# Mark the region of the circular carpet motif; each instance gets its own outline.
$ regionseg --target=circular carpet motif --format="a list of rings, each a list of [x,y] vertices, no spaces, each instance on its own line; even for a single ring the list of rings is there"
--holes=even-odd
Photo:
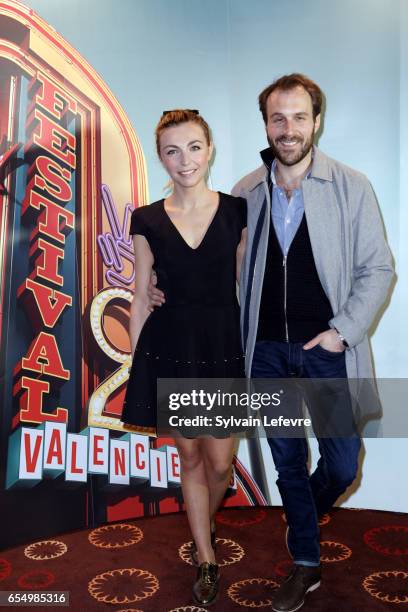
[[[12,566],[9,561],[3,558],[0,558],[0,583],[3,579],[4,580],[10,576],[12,570]]]
[[[55,582],[55,577],[53,573],[48,571],[35,571],[35,570],[26,573],[20,576],[17,582],[18,586],[23,589],[30,589],[34,590],[45,589]]]
[[[220,567],[233,564],[238,562],[245,556],[245,552],[242,546],[232,540],[223,538],[216,538],[217,554],[217,562]],[[183,544],[179,549],[179,555],[182,560],[190,565],[193,565],[190,554],[190,550],[192,545],[192,540]]]
[[[68,551],[66,544],[60,541],[56,540],[45,540],[43,541],[37,542],[30,545],[25,548],[24,551],[25,556],[33,560],[40,561],[54,559],[63,555]]]
[[[397,525],[389,525],[370,529],[364,533],[364,542],[373,550],[383,555],[396,556],[403,556],[408,555],[408,527]]]
[[[100,602],[118,605],[137,602],[152,596],[159,590],[159,582],[156,576],[145,570],[136,568],[125,568],[123,569],[117,569],[98,575],[88,583],[88,590],[91,596]]]
[[[117,549],[131,546],[140,542],[143,538],[143,534],[142,530],[134,525],[122,523],[117,523],[119,524],[108,525],[92,530],[88,537],[90,543],[98,548]]]
[[[408,572],[395,570],[396,571],[385,571],[374,573],[366,577],[363,582],[364,589],[373,597],[384,602],[395,604],[408,604]]]
[[[180,607],[174,608],[168,612],[206,612],[206,609],[204,608],[193,606],[183,606],[185,607]]]
[[[263,521],[267,515],[266,511],[260,508],[256,513],[254,512],[251,517],[245,518],[242,517],[242,512],[241,508],[236,510],[232,509],[225,513],[217,513],[216,518],[217,522],[230,526],[237,527],[245,527],[251,525],[257,524]]]
[[[352,553],[351,549],[345,545],[341,543],[330,541],[324,541],[320,543],[321,551],[321,561],[326,563],[343,561],[351,557]]]
[[[249,608],[257,608],[270,607],[272,604],[271,592],[273,589],[278,587],[278,583],[273,580],[264,578],[260,578],[250,578],[233,583],[228,589],[227,593],[231,600],[241,606]]]
[[[327,513],[326,513],[320,517],[318,523],[320,527],[329,523],[331,519],[331,516]],[[284,512],[283,514],[282,512],[281,517],[285,523],[287,523],[286,516]]]

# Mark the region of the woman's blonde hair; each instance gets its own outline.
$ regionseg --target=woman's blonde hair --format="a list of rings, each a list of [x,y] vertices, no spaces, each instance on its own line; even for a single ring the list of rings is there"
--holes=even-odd
[[[185,123],[192,122],[202,127],[208,146],[212,141],[210,128],[207,123],[200,114],[198,110],[186,109],[176,109],[168,111],[164,111],[155,131],[156,143],[156,147],[159,158],[160,156],[160,137],[165,129]]]

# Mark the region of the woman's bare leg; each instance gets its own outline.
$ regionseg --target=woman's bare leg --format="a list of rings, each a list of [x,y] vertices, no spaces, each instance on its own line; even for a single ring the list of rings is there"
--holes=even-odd
[[[235,440],[234,438],[226,438],[220,439],[209,437],[200,439],[202,447],[202,454],[204,458],[205,471],[207,482],[209,489],[209,514],[212,526],[214,520],[214,516],[218,509],[222,501],[230,481]]]
[[[211,545],[210,532],[210,493],[203,459],[201,443],[201,439],[189,439],[178,437],[175,441],[178,451],[180,459],[180,470],[183,495],[190,527],[197,549],[198,560],[199,564],[206,562],[215,563],[214,551]]]

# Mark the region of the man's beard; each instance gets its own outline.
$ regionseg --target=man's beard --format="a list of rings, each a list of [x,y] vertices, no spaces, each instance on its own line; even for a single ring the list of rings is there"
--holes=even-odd
[[[283,152],[277,148],[272,140],[268,136],[268,142],[273,154],[283,165],[287,166],[291,166],[295,165],[301,161],[307,156],[311,149],[313,145],[314,139],[314,133],[312,133],[309,138],[306,139],[298,152],[294,155],[294,151]],[[287,138],[284,134],[277,139],[277,142],[287,139]],[[301,138],[296,138],[297,142],[301,142]]]

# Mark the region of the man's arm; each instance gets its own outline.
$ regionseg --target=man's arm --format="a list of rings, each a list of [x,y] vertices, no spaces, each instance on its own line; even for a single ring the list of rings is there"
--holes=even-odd
[[[327,338],[320,338],[319,343],[328,341],[333,343],[333,350],[340,350],[341,342],[337,333],[344,337],[350,348],[361,342],[386,298],[391,283],[394,276],[393,259],[385,238],[383,225],[375,195],[371,186],[366,178],[362,176],[361,193],[354,210],[351,211],[352,217],[353,251],[351,291],[345,303],[329,322],[331,329],[318,336],[327,335]],[[311,348],[313,340],[305,346]]]
[[[237,248],[236,257],[236,279],[239,285],[240,280],[242,263],[245,255],[246,250],[247,234],[247,228],[245,227],[242,231],[241,235],[241,239],[239,244]]]
[[[149,312],[153,312],[154,308],[158,306],[162,306],[165,302],[165,296],[164,292],[157,287],[157,276],[154,270],[152,270],[149,285],[148,283],[147,293],[149,300],[148,308]]]

